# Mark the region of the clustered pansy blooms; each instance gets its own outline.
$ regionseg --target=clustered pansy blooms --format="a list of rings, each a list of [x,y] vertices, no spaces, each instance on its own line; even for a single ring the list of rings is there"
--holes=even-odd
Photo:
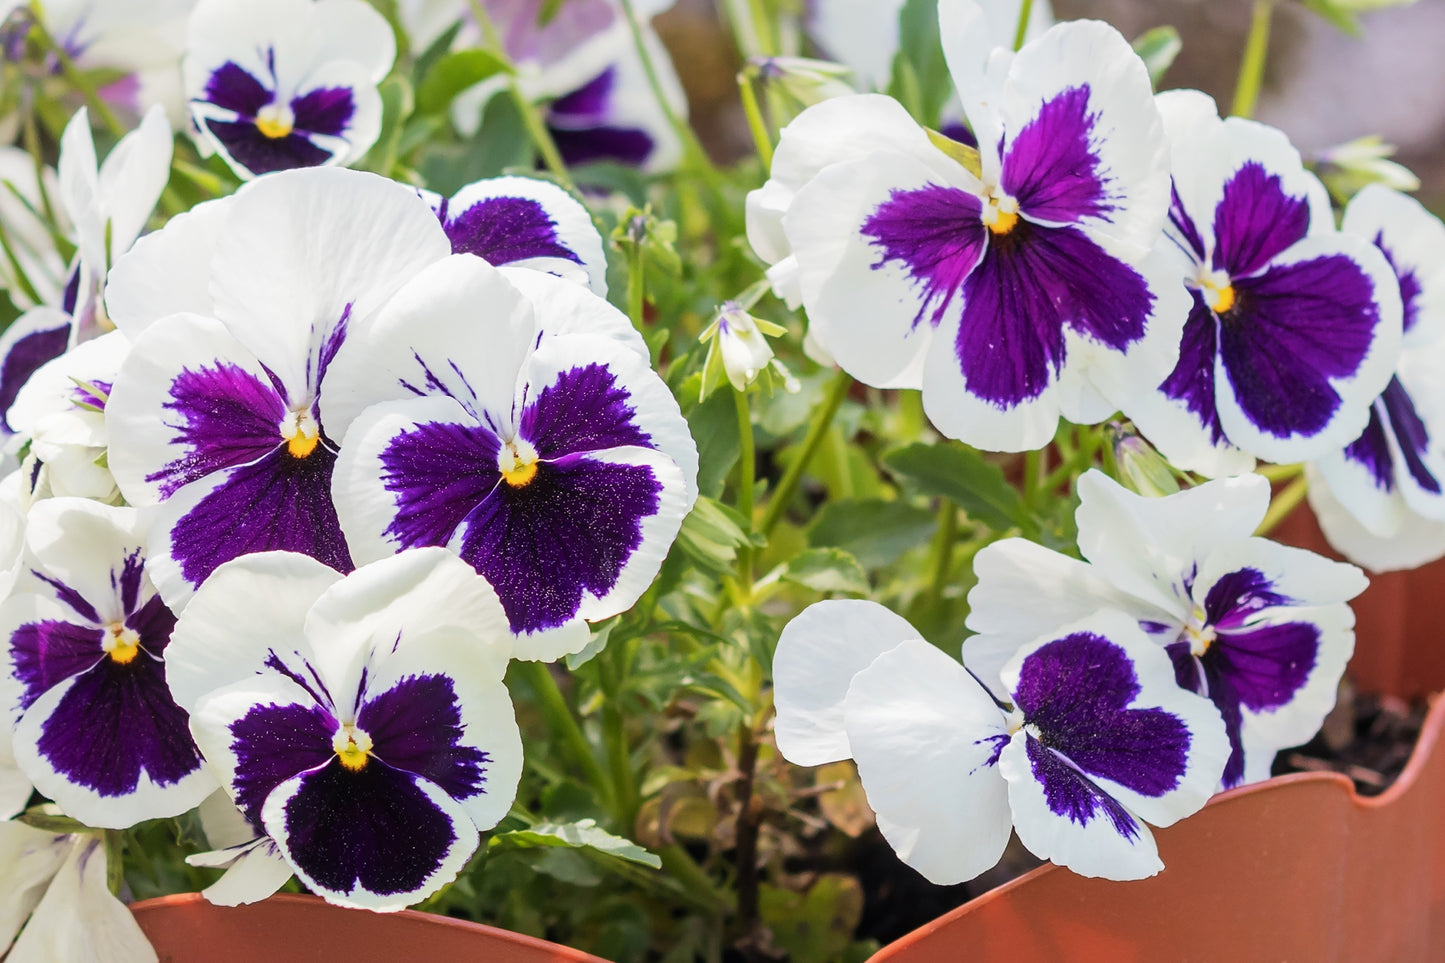
[[[1356,640],[1351,602],[1377,572],[1445,557],[1445,224],[1399,189],[1413,183],[1397,165],[1302,157],[1284,134],[1190,90],[1157,90],[1166,62],[1101,21],[1057,22],[1043,0],[943,0],[921,41],[919,4],[818,0],[802,12],[726,2],[744,68],[737,81],[759,155],[721,169],[700,147],[649,0],[174,0],[155,4],[0,3],[0,685],[0,954],[15,960],[155,960],[128,902],[184,889],[222,906],[256,902],[288,887],[358,911],[426,908],[546,934],[625,961],[775,948],[802,963],[860,956],[859,914],[799,890],[872,883],[878,869],[796,873],[838,859],[834,831],[894,849],[897,872],[955,885],[994,868],[1014,835],[1033,854],[1087,876],[1137,880],[1165,870],[1154,836],[1228,790],[1268,778],[1281,753],[1310,739],[1332,708]],[[1270,540],[1273,525],[1306,498],[1344,563]]]

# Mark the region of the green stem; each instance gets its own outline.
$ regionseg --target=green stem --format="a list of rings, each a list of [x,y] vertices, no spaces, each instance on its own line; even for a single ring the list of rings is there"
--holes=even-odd
[[[1272,13],[1275,0],[1255,0],[1250,30],[1241,62],[1231,111],[1234,116],[1248,118],[1253,115],[1262,84],[1268,47]]]
[[[1025,453],[1023,488],[1025,503],[1030,506],[1034,506],[1040,486],[1042,463],[1042,450],[1033,450]]]
[[[1302,474],[1305,468],[1302,463],[1282,465],[1261,465],[1256,470],[1258,474],[1262,475],[1274,483],[1290,480]]]
[[[1020,11],[1014,36],[1013,48],[1016,52],[1023,46],[1032,12],[1033,0],[1023,0]]]
[[[1301,474],[1273,499],[1265,516],[1254,533],[1256,537],[1265,537],[1286,518],[1290,513],[1294,511],[1305,498],[1308,490],[1308,481]]]
[[[600,654],[599,667],[602,673],[605,696],[602,712],[603,736],[611,772],[616,821],[621,832],[630,836],[634,834],[639,802],[631,761],[631,753],[627,738],[624,715],[618,704],[621,690],[620,681],[626,677],[629,668],[628,645],[623,642]]]
[[[581,729],[550,671],[548,665],[540,662],[514,661],[512,669],[523,678],[536,697],[538,708],[553,735],[560,739],[563,751],[584,774],[588,782],[604,795],[605,807],[612,810],[614,801],[609,779],[593,752],[592,746]]]
[[[731,900],[719,892],[711,879],[693,859],[681,845],[674,843],[661,848],[658,852],[664,870],[681,884],[695,897],[699,903],[714,915],[720,915],[731,907]]]
[[[627,295],[628,315],[635,329],[645,337],[645,272],[644,253],[641,238],[635,238],[627,250],[628,274]]]
[[[812,459],[824,438],[852,383],[852,378],[840,369],[830,384],[822,407],[818,410],[809,426],[797,458],[789,466],[769,500],[757,530],[765,536],[770,534],[783,515]]]
[[[753,26],[753,32],[759,48],[759,53],[765,56],[775,56],[780,53],[772,21],[768,14],[766,0],[749,0],[749,10]]]
[[[75,65],[68,52],[54,40],[40,19],[36,16],[33,20],[33,28],[46,52],[54,56],[67,82],[81,93],[87,105],[117,139],[124,136],[128,131],[108,105],[99,95],[95,86]]]
[[[755,479],[756,471],[755,444],[751,414],[746,391],[734,391],[740,446],[739,477],[737,499],[737,509],[745,521],[749,535],[753,529],[755,504]],[[739,546],[737,557],[738,579],[745,596],[751,596],[753,578],[751,545]]]
[[[958,534],[958,510],[954,502],[946,497],[941,500],[939,509],[938,528],[932,548],[932,574],[926,597],[927,608],[938,621],[942,622],[943,596],[951,568],[953,549]]]
[[[755,145],[759,157],[766,172],[771,169],[773,150],[770,134],[763,117],[753,84],[753,78],[746,70],[738,73],[737,77],[743,108]]]

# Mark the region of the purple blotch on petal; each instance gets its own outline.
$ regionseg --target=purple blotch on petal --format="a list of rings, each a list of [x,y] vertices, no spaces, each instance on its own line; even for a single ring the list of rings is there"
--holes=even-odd
[[[609,67],[584,85],[554,100],[550,106],[550,113],[557,118],[571,118],[590,124],[604,119],[609,107],[616,74],[615,68]]]
[[[1196,417],[1209,434],[1211,443],[1216,444],[1224,440],[1224,431],[1218,415],[1215,394],[1215,364],[1217,356],[1216,318],[1207,306],[1198,291],[1194,291],[1192,309],[1182,332],[1179,359],[1174,370],[1160,386],[1160,391],[1170,398],[1184,402],[1188,411]]]
[[[236,63],[228,61],[212,73],[206,84],[203,100],[248,118],[254,118],[261,109],[272,102],[273,94],[262,82]]]
[[[1344,449],[1344,457],[1361,465],[1370,473],[1376,487],[1385,492],[1393,491],[1395,486],[1392,457],[1381,414],[1382,405],[1378,398],[1371,408],[1368,423],[1361,435]]]
[[[641,167],[653,152],[655,144],[651,135],[639,128],[603,125],[592,127],[556,126],[549,124],[548,129],[565,163],[574,167],[596,162],[611,161],[634,167]]]
[[[13,675],[23,688],[19,707],[0,707],[0,710],[27,708],[46,691],[65,680],[89,669],[105,656],[102,646],[103,630],[93,625],[83,625],[57,620],[21,624],[8,640]]]
[[[1161,708],[1128,708],[1140,690],[1133,664],[1123,649],[1103,636],[1087,632],[1076,632],[1041,646],[1024,659],[1014,701],[1024,713],[1026,723],[1036,725],[1043,745],[1061,754],[1086,774],[1116,782],[1142,795],[1158,797],[1174,789],[1184,776],[1192,737],[1182,720]]]
[[[1208,591],[1204,604],[1206,623],[1221,631],[1237,630],[1255,613],[1264,608],[1290,604],[1292,599],[1275,591],[1273,584],[1262,572],[1252,568],[1244,568],[1222,575]]]
[[[1272,267],[1256,277],[1233,280],[1236,298],[1233,309],[1220,317],[1220,352],[1240,409],[1259,430],[1274,437],[1317,434],[1329,423],[1342,402],[1329,380],[1353,377],[1369,352],[1380,317],[1371,280],[1353,259],[1342,255],[1333,255]]]
[[[1253,274],[1265,268],[1269,262],[1307,234],[1310,220],[1308,199],[1285,193],[1279,175],[1268,173],[1258,161],[1248,161],[1225,184],[1222,198],[1215,209],[1214,228],[1216,242],[1212,265],[1214,269],[1222,269],[1235,279]]]
[[[334,156],[335,150],[318,146],[296,129],[280,138],[267,137],[249,120],[228,121],[205,119],[200,122],[223,144],[230,155],[237,163],[254,174],[262,174],[282,170],[323,165]]]
[[[533,444],[542,458],[547,459],[563,455],[626,446],[652,447],[652,439],[633,421],[636,411],[629,393],[604,364],[588,364],[561,371],[554,382],[543,387],[523,410],[518,434]]]
[[[559,241],[555,222],[542,204],[530,198],[498,196],[479,201],[444,222],[444,229],[451,242],[453,253],[473,254],[497,266],[531,258],[558,258],[581,264],[580,258]]]
[[[457,837],[450,818],[419,787],[415,778],[372,758],[360,770],[350,771],[336,761],[304,776],[300,787],[285,806],[286,844],[298,867],[319,885],[334,892],[349,893],[359,886],[369,892],[384,895],[416,891],[438,870]]]
[[[1384,408],[1408,471],[1421,489],[1434,494],[1441,493],[1441,485],[1424,462],[1423,457],[1429,446],[1430,440],[1428,429],[1416,410],[1413,400],[1398,378],[1393,377],[1378,401]]]
[[[440,787],[452,798],[460,800],[484,793],[486,753],[461,742],[464,731],[458,699],[452,680],[441,674],[405,677],[392,688],[365,702],[357,712],[356,723],[373,739],[373,755],[393,768],[425,777]]]
[[[32,570],[32,575],[44,583],[50,586],[57,601],[65,605],[89,624],[98,625],[102,620],[94,606],[74,588],[37,570]]]
[[[333,136],[342,136],[346,131],[355,112],[354,94],[349,87],[325,87],[313,89],[292,99],[290,103],[296,129],[305,132]]]
[[[1013,137],[1002,163],[1001,186],[1018,201],[1021,212],[1031,218],[1061,224],[1074,224],[1086,217],[1100,217],[1114,210],[1093,142],[1098,113],[1090,110],[1090,87],[1086,84],[1065,90],[1041,104],[1037,115]]]
[[[1374,243],[1384,255],[1398,281],[1403,311],[1403,331],[1409,333],[1418,320],[1420,308],[1419,300],[1422,293],[1422,285],[1415,271],[1411,269],[1401,271],[1391,250],[1384,242],[1383,233],[1377,233]]]
[[[339,723],[323,707],[291,704],[258,704],[230,725],[231,749],[236,758],[236,768],[232,786],[238,806],[252,823],[259,826],[261,809],[266,799],[277,786],[301,773],[321,767],[336,756],[331,742]]]
[[[8,424],[8,414],[21,388],[40,367],[65,353],[69,344],[71,329],[68,323],[55,328],[32,332],[18,339],[0,363],[0,410],[6,418],[6,428],[13,431],[13,426]]]
[[[165,424],[179,432],[170,439],[170,444],[187,447],[186,453],[145,477],[148,482],[159,482],[161,498],[168,498],[185,485],[217,471],[257,461],[281,445],[280,425],[286,413],[286,406],[273,385],[264,382],[235,364],[219,361],[213,366],[184,370],[174,379],[164,408],[180,417]]]
[[[1052,812],[1080,826],[1087,825],[1101,813],[1108,819],[1116,832],[1130,842],[1140,836],[1140,825],[1119,802],[1100,788],[1084,774],[1039,741],[1030,737],[1024,742],[1033,777],[1043,788],[1046,804]]]
[[[1185,209],[1182,200],[1178,194],[1177,187],[1171,178],[1171,200],[1168,217],[1169,225],[1172,226],[1186,246],[1183,252],[1201,263],[1205,257],[1204,245],[1196,225]]]
[[[925,322],[937,327],[968,276],[979,263],[987,245],[988,232],[981,220],[982,203],[976,196],[956,188],[930,184],[916,190],[893,190],[862,225],[861,232],[881,254],[872,267],[878,270],[890,262],[900,262],[912,277],[921,304],[913,321],[914,327]]]
[[[1123,351],[1143,337],[1155,297],[1140,274],[1106,253],[1077,228],[1046,228],[1021,219],[1009,233],[995,236],[980,262],[963,286],[964,307],[954,352],[971,393],[1003,410],[1040,395],[1057,375],[1065,361],[1064,326],[1111,349]]]
[[[438,422],[418,424],[392,437],[380,455],[382,483],[395,500],[395,513],[384,534],[394,540],[399,548],[447,545],[470,511],[480,504],[502,482],[498,464],[499,441],[492,432],[481,426]]]

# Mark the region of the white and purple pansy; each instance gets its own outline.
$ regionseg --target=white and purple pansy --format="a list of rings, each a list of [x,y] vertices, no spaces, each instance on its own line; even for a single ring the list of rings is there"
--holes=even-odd
[[[218,151],[241,178],[292,168],[347,164],[363,156],[379,135],[382,109],[376,86],[390,70],[395,56],[395,38],[384,16],[360,0],[201,0],[190,19],[187,53],[183,65],[185,86],[198,144],[204,152]]]
[[[1015,55],[997,50],[988,84],[961,90],[970,123],[983,146],[978,170],[958,161],[962,147],[903,152],[886,148],[828,165],[795,193],[780,224],[798,267],[797,283],[817,341],[845,370],[872,386],[922,388],[927,415],[942,433],[994,451],[1036,448],[1053,438],[1060,415],[1079,423],[1093,423],[1128,405],[1169,372],[1188,303],[1151,248],[1168,208],[1167,151],[1146,68],[1118,33],[1103,23],[1084,21],[1057,25]],[[973,61],[969,43],[941,13],[945,51],[953,61]]]
[[[217,565],[250,551],[300,550],[343,572],[353,564],[330,497],[332,466],[348,422],[329,416],[326,398],[328,369],[352,327],[365,321],[423,266],[448,256],[450,245],[435,215],[413,190],[375,175],[336,169],[308,169],[259,179],[228,200],[176,220],[177,238],[166,238],[170,224],[124,258],[109,281],[116,322],[136,345],[118,374],[106,407],[110,469],[128,503],[159,507],[148,569],[166,600],[178,609]],[[200,241],[188,250],[176,240]]]
[[[1251,470],[1255,457],[1278,462],[1310,460],[1341,449],[1365,429],[1371,403],[1389,383],[1399,357],[1401,330],[1400,288],[1385,256],[1366,239],[1336,231],[1326,192],[1281,131],[1242,118],[1219,119],[1212,99],[1196,91],[1170,91],[1157,97],[1171,139],[1173,194],[1162,250],[1193,299],[1174,370],[1141,402],[1125,412],[1174,465],[1211,476]]]
[[[1168,657],[1126,615],[1108,610],[1053,630],[1021,647],[1003,668],[1004,705],[964,667],[918,636],[908,623],[874,603],[848,600],[817,603],[788,624],[779,641],[773,666],[777,748],[789,761],[810,766],[852,757],[880,829],[902,859],[936,884],[951,884],[974,878],[1001,857],[1012,827],[1031,852],[1085,875],[1122,879],[1146,878],[1163,869],[1148,824],[1166,826],[1198,810],[1211,795],[1230,749],[1218,714],[1205,699],[1177,687]]]
[[[345,577],[307,556],[276,551],[248,556],[224,565],[198,592],[176,629],[166,677],[177,702],[189,709],[196,740],[249,823],[267,836],[305,885],[335,904],[390,912],[420,901],[453,880],[477,847],[479,829],[489,829],[507,815],[523,766],[521,740],[503,677],[512,645],[505,616],[490,585],[448,551],[433,548],[403,553],[363,567]]]
[[[17,764],[38,789],[74,818],[95,827],[124,828],[146,819],[175,816],[197,805],[216,785],[187,729],[187,712],[177,705],[166,685],[164,662],[176,620],[144,574],[146,527],[137,510],[107,506],[83,499],[57,498],[37,504],[29,513],[26,537],[28,570],[0,609],[0,634],[6,654],[0,686],[8,721],[17,719],[12,750]]]
[[[1037,634],[1106,607],[1125,612],[1172,658],[1179,685],[1209,697],[1224,720],[1231,750],[1221,778],[1225,788],[1266,778],[1277,750],[1308,741],[1334,703],[1338,683],[1353,648],[1353,613],[1347,602],[1367,585],[1358,568],[1251,535],[1269,509],[1269,482],[1259,475],[1224,478],[1161,499],[1136,496],[1098,471],[1089,471],[1078,482],[1080,561],[1015,537],[986,546],[975,558],[976,587],[970,592],[969,628],[978,633],[963,644],[964,662],[1002,697],[1001,669]]]
[[[473,182],[448,198],[425,191],[420,192],[436,212],[455,252],[475,255],[494,265],[532,268],[580,282],[600,296],[607,295],[606,262],[600,235],[584,205],[564,189],[552,182],[518,176],[506,176]]]
[[[1309,499],[1329,543],[1352,560],[1377,571],[1410,568],[1445,555],[1445,383],[1445,226],[1416,200],[1379,185],[1369,185],[1351,200],[1343,216],[1342,231],[1370,240],[1383,252],[1397,278],[1403,310],[1403,345],[1398,370],[1373,405],[1364,432],[1343,449],[1309,464]]]
[[[697,449],[671,393],[653,370],[626,316],[579,285],[537,271],[495,268],[472,255],[456,255],[424,271],[369,324],[357,329],[332,367],[338,405],[356,405],[356,399],[391,399],[356,412],[344,440],[333,485],[335,504],[355,558],[363,562],[419,545],[449,546],[494,585],[517,638],[517,658],[550,660],[581,649],[588,640],[587,621],[611,617],[632,605],[652,581],[696,496]]]

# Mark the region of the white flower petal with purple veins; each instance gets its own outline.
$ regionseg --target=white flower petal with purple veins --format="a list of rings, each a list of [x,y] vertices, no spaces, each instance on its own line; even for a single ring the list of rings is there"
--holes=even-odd
[[[401,293],[375,323],[359,330],[334,364],[336,386],[365,386],[368,399],[396,398],[360,413],[346,434],[332,491],[352,550],[363,561],[420,545],[449,545],[495,585],[518,639],[517,657],[555,659],[586,644],[586,621],[606,618],[629,607],[651,582],[696,495],[696,447],[669,391],[633,346],[604,335],[568,333],[583,300],[604,303],[570,283],[532,271],[527,278],[530,299],[504,274],[477,258],[460,254],[432,268]],[[559,295],[564,333],[550,334],[550,290]]]
[[[274,894],[294,875],[293,870],[273,840],[267,835],[229,848],[186,856],[187,865],[225,869],[220,879],[200,892],[213,905],[234,906],[258,902]]]
[[[1003,681],[1012,693],[1018,720],[1010,726],[1011,738],[998,757],[1020,838],[1031,851],[1084,875],[1126,879],[1149,877],[1163,868],[1145,821],[1164,827],[1202,808],[1216,785],[1230,748],[1218,714],[1208,701],[1175,685],[1169,658],[1123,613],[1107,612],[1053,631],[1017,653],[1003,671]]]
[[[776,714],[774,730],[779,752],[794,764],[808,766],[821,765],[853,757],[844,722],[844,701],[854,676],[885,652],[908,640],[921,638],[908,622],[880,604],[864,600],[838,599],[819,602],[809,606],[784,627],[775,650],[772,669]]]
[[[1369,403],[1386,385],[1398,359],[1401,327],[1399,288],[1384,256],[1364,239],[1334,232],[1325,192],[1280,131],[1238,118],[1219,120],[1208,97],[1193,91],[1175,91],[1158,97],[1172,140],[1173,195],[1165,243],[1194,300],[1182,335],[1178,364],[1153,394],[1124,410],[1174,464],[1211,475],[1247,468],[1250,455],[1281,462],[1315,458],[1341,446],[1365,428]]]
[[[1364,431],[1352,443],[1312,464],[1310,495],[1328,540],[1352,559],[1380,571],[1414,566],[1445,554],[1445,388],[1445,342],[1445,225],[1414,199],[1373,184],[1357,194],[1346,209],[1342,230],[1372,242],[1384,255],[1395,274],[1403,309],[1403,349],[1395,375],[1372,405]]]
[[[241,178],[301,167],[351,163],[362,156],[380,134],[381,102],[375,86],[390,70],[395,55],[393,34],[384,17],[360,0],[256,0],[201,0],[190,20],[188,49],[184,65],[185,84],[199,145],[206,153],[216,149]]]
[[[784,191],[770,202],[787,206],[782,230],[797,262],[799,289],[812,323],[811,332],[844,369],[875,387],[923,387],[925,410],[941,432],[981,447],[1005,451],[1038,447],[1054,435],[1059,417],[1092,422],[1116,410],[1167,373],[1187,305],[1158,260],[1145,261],[1167,209],[1167,168],[1162,126],[1144,66],[1117,33],[1101,23],[1057,25],[1001,66],[997,93],[974,99],[969,121],[985,132],[981,180],[936,148],[915,158],[886,151],[825,165],[788,203]],[[767,241],[766,217],[757,232]]]
[[[495,826],[511,805],[521,771],[521,742],[502,675],[511,643],[503,611],[489,585],[448,551],[425,549],[381,560],[327,587],[307,606],[305,591],[286,600],[289,633],[269,640],[264,654],[253,641],[236,665],[204,652],[217,632],[237,634],[237,626],[212,621],[245,598],[253,606],[275,605],[268,590],[287,563],[280,555],[253,556],[232,561],[199,591],[177,632],[178,686],[191,693],[218,684],[197,698],[191,720],[198,742],[248,820],[267,835],[306,885],[336,904],[390,911],[421,900],[452,880],[475,849],[479,830]],[[230,597],[212,601],[213,591]]]
[[[253,183],[226,205],[186,224],[184,237],[213,238],[207,314],[155,318],[155,312],[190,302],[198,289],[188,281],[177,301],[158,291],[165,272],[194,267],[181,245],[156,241],[142,246],[124,259],[112,286],[126,305],[126,330],[138,330],[137,347],[120,372],[107,408],[112,473],[131,504],[163,507],[151,561],[157,585],[170,603],[180,607],[203,579],[221,563],[249,551],[284,550],[304,551],[344,571],[352,561],[330,500],[330,473],[346,424],[329,417],[323,396],[326,375],[351,327],[366,322],[416,271],[447,256],[450,245],[434,214],[413,190],[374,175],[338,170],[291,171]]]
[[[507,176],[473,182],[449,198],[428,198],[443,225],[455,253],[475,254],[497,267],[512,266],[536,269],[585,284],[601,297],[606,295],[606,261],[600,236],[586,208],[567,191],[551,182],[518,176]]]
[[[85,500],[60,498],[37,504],[30,512],[26,537],[31,572],[0,609],[0,636],[5,640],[6,710],[16,722],[13,751],[19,768],[68,814],[92,826],[123,828],[146,819],[174,816],[196,805],[216,785],[187,730],[187,712],[174,702],[164,680],[164,660],[175,620],[144,574],[145,526],[135,510],[109,507]]]

